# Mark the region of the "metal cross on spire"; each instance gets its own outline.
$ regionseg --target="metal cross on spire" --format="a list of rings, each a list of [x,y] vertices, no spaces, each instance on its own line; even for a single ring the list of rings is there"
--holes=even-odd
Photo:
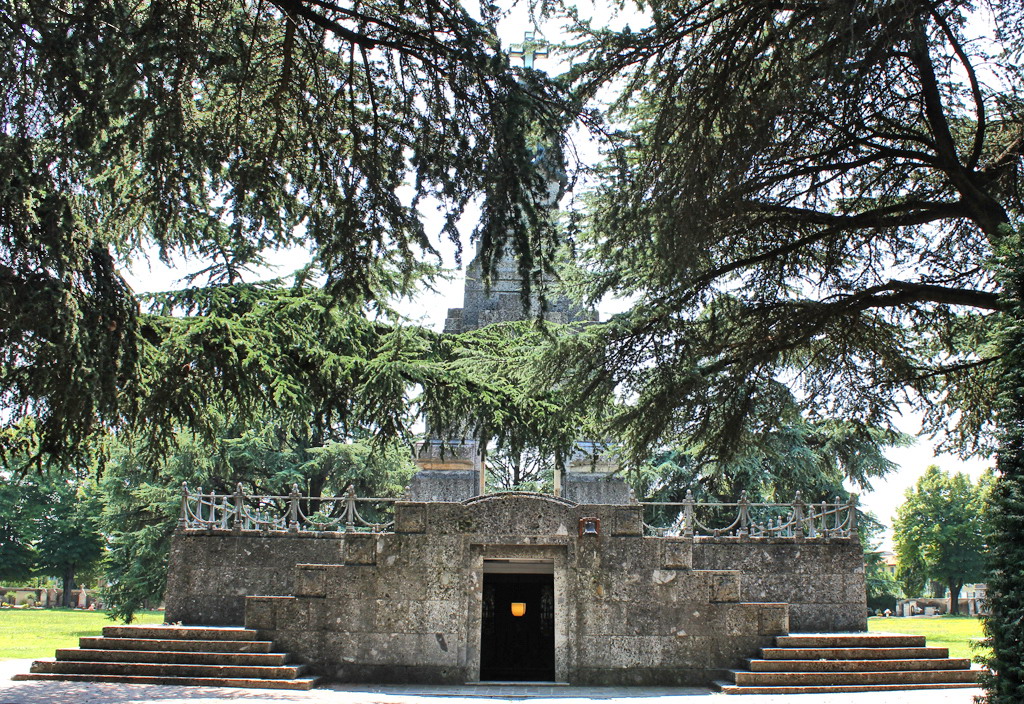
[[[535,31],[526,31],[524,35],[524,41],[519,44],[511,44],[509,52],[510,56],[516,58],[523,58],[524,62],[524,67],[530,69],[534,69],[534,61],[536,57],[548,57],[548,51],[546,43],[535,40]]]

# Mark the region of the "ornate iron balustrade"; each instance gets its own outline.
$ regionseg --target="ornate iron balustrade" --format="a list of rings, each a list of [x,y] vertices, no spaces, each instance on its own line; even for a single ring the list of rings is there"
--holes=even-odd
[[[301,532],[361,532],[382,533],[392,531],[395,498],[357,497],[354,489],[351,485],[343,497],[302,497],[296,484],[289,495],[267,496],[246,495],[239,483],[234,494],[204,493],[201,488],[192,493],[184,482],[182,488],[181,511],[178,528],[189,530],[245,530]]]
[[[265,496],[246,495],[240,483],[233,494],[204,493],[201,488],[193,492],[183,482],[179,528],[187,530],[210,530],[298,532],[357,532],[384,533],[393,531],[395,498],[358,497],[351,485],[343,497],[302,497],[296,484],[289,495]],[[731,503],[697,502],[688,491],[683,502],[642,502],[644,530],[647,535],[666,537],[709,536],[713,537],[848,538],[857,534],[856,496],[843,503],[838,497],[832,502],[804,503],[798,491],[793,503],[751,503],[743,492],[739,501]]]
[[[857,535],[857,499],[854,495],[845,503],[837,497],[832,502],[804,503],[798,490],[792,503],[751,503],[744,491],[739,501],[733,503],[695,502],[692,492],[688,491],[684,502],[643,502],[645,533],[649,535],[687,537],[704,536],[807,538],[848,538]],[[724,527],[711,527],[712,522]]]

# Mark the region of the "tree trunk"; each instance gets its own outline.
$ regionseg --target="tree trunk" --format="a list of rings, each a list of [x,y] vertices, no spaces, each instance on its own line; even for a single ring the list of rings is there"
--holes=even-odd
[[[62,579],[63,581],[63,590],[61,602],[62,606],[69,609],[73,606],[71,593],[75,585],[74,581],[75,567],[72,563],[64,566]]]
[[[963,582],[951,580],[948,585],[950,594],[950,615],[960,615],[959,602],[959,597]]]

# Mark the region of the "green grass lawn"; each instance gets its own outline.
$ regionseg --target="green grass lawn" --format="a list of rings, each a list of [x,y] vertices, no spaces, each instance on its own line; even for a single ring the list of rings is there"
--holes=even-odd
[[[23,658],[53,658],[56,648],[77,647],[79,637],[84,636],[100,635],[103,627],[117,623],[107,618],[106,612],[65,609],[0,609],[0,660]],[[144,624],[163,623],[163,612],[137,612],[135,623]]]
[[[977,639],[983,638],[982,623],[979,618],[963,616],[938,616],[930,617],[895,618],[873,617],[868,619],[868,632],[885,632],[922,635],[926,636],[928,646],[949,648],[949,657],[972,658],[977,654],[970,645]]]

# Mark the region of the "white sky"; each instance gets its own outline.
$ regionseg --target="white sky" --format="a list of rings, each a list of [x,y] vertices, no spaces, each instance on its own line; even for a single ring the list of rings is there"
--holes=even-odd
[[[872,491],[864,493],[861,497],[862,506],[873,513],[890,529],[898,506],[903,502],[907,489],[911,488],[929,465],[936,464],[948,472],[967,472],[975,481],[992,462],[981,460],[963,461],[951,455],[935,455],[933,443],[927,438],[920,438],[912,447],[891,449],[885,454],[900,468],[884,480],[876,480]],[[435,282],[436,292],[423,292],[412,301],[404,301],[397,305],[398,310],[415,322],[436,330],[442,329],[448,308],[462,306],[463,277],[461,271],[450,281]],[[123,273],[136,292],[163,291],[180,287],[181,277],[202,267],[201,263],[179,261],[171,268],[155,260],[148,265],[142,261]],[[258,273],[254,280],[279,275],[287,275],[307,263],[309,255],[303,250],[287,250],[270,254],[268,258],[274,269]],[[524,7],[519,6],[503,24],[502,34],[506,45],[521,41],[525,31],[532,28]],[[472,229],[474,213],[470,212],[463,222],[464,265],[472,258],[475,249],[468,243],[468,233]],[[921,418],[909,412],[899,422],[900,430],[915,436],[920,430]],[[538,59],[537,67],[556,74],[564,70],[568,65],[554,56]],[[604,3],[599,7],[592,3],[581,3],[579,11],[594,13],[595,25],[607,20]],[[602,320],[624,308],[621,302],[609,301],[598,308]],[[443,241],[438,248],[445,260],[443,265],[454,268],[454,247]],[[545,26],[539,36],[557,42],[563,34],[557,27]],[[584,143],[576,145],[586,158],[593,147]],[[882,547],[891,548],[891,529],[887,534]],[[644,23],[637,18],[637,27]],[[427,216],[429,232],[431,219]]]

